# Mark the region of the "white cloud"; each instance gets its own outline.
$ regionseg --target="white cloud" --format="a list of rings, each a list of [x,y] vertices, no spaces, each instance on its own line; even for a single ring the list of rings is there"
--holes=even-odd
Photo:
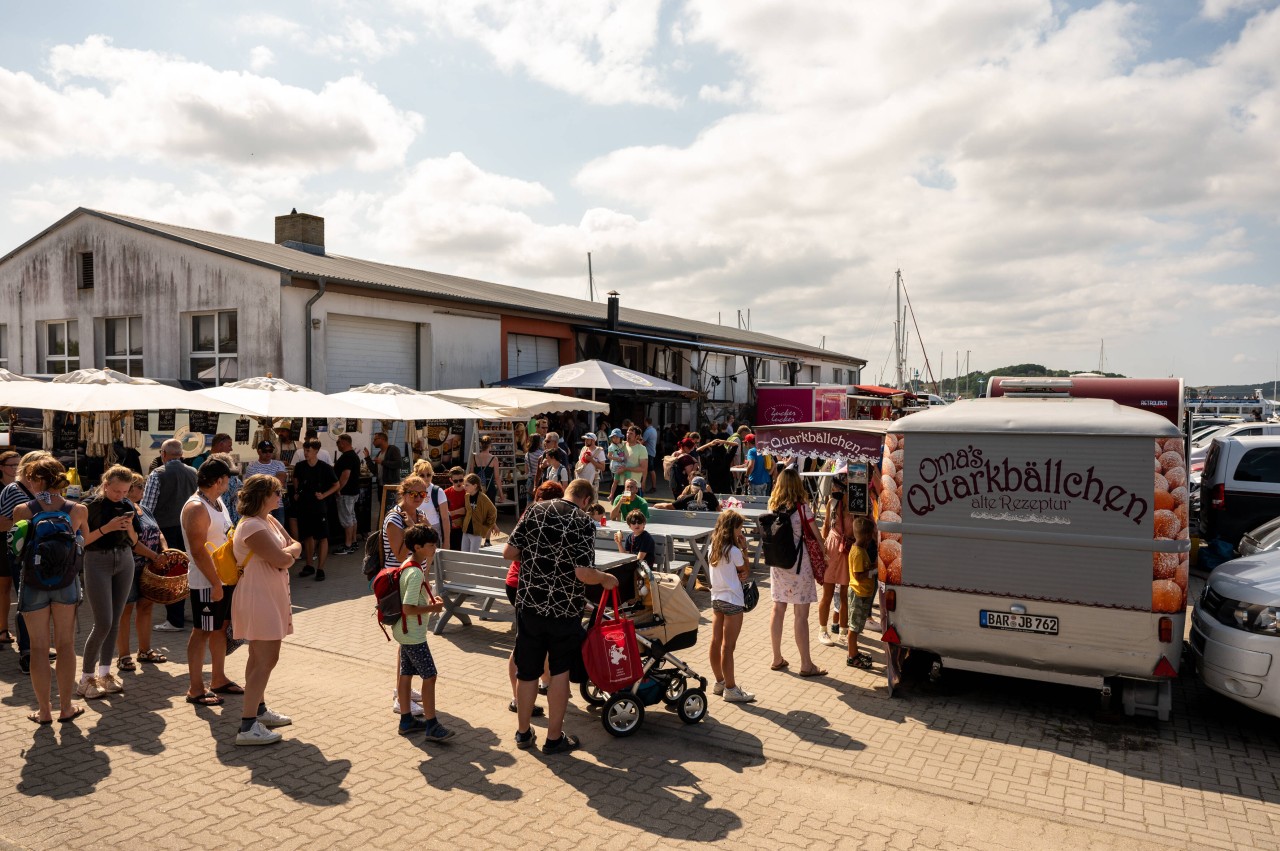
[[[312,91],[246,72],[223,71],[158,52],[117,48],[104,36],[91,36],[79,45],[60,45],[51,50],[48,63],[52,86],[26,73],[0,69],[0,160],[29,161],[71,156],[217,164],[236,169],[320,172],[343,167],[371,170],[397,166],[423,125],[420,115],[399,109],[360,76],[343,77]]]
[[[1272,0],[1202,0],[1202,6],[1201,13],[1204,18],[1216,21],[1222,20],[1233,14],[1252,11],[1267,6]]]
[[[260,45],[255,47],[250,51],[249,64],[250,69],[256,72],[260,72],[275,62],[275,57],[273,52],[266,46]]]
[[[376,62],[394,55],[401,49],[416,42],[417,36],[408,29],[398,26],[388,26],[379,30],[359,18],[347,17],[333,29],[320,24],[309,28],[298,22],[270,13],[253,13],[240,16],[237,20],[236,29],[241,32],[280,39],[307,53],[341,61],[358,62]]]
[[[661,0],[543,0],[515,3],[491,0],[402,0],[402,5],[416,9],[432,29],[475,42],[489,52],[499,67],[507,72],[520,71],[542,83],[597,104],[644,104],[669,108],[677,106],[681,100],[664,85],[652,59],[658,38]]]
[[[735,105],[740,105],[745,103],[747,99],[745,87],[741,80],[736,80],[725,86],[711,85],[704,85],[700,87],[699,94],[700,99],[708,102]]]

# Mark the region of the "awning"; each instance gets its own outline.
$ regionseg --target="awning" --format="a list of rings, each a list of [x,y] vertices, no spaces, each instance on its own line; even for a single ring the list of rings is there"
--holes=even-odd
[[[862,393],[883,398],[888,398],[894,396],[905,396],[914,398],[915,394],[910,391],[891,388],[875,385],[854,385],[854,389]]]

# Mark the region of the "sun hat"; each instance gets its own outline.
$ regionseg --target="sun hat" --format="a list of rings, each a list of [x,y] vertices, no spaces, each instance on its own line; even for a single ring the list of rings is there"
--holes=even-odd
[[[701,476],[696,476],[691,480],[691,484],[699,488],[705,487],[707,483],[705,478]]]
[[[610,438],[617,437],[624,437],[622,430],[617,428],[614,428],[609,435]]]

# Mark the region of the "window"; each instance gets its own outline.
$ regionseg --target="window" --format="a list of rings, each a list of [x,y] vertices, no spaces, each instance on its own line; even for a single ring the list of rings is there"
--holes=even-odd
[[[559,367],[560,340],[556,338],[517,334],[507,334],[508,357],[506,377],[510,378],[530,373]]]
[[[732,394],[732,385],[729,380],[730,372],[734,359],[723,355],[704,354],[703,369],[703,386],[706,390],[709,401],[730,401]]]
[[[79,289],[89,289],[93,288],[95,283],[94,264],[94,256],[92,252],[80,252],[77,258],[77,284]]]
[[[832,381],[836,384],[844,384],[844,371],[840,368],[832,367]]]
[[[813,365],[809,367],[809,379],[810,383],[819,384],[821,383],[821,367],[817,365]]]
[[[0,325],[0,368],[8,369],[8,334],[7,325]]]
[[[109,318],[104,321],[104,367],[132,376],[143,377],[142,336],[142,317],[128,317],[126,318]]]
[[[190,329],[190,377],[203,383],[207,386],[216,386],[238,380],[238,343],[237,314],[234,310],[192,315]]]
[[[756,376],[758,381],[769,381],[771,377],[771,361],[763,359],[757,360],[757,374]]]
[[[628,369],[635,370],[644,370],[641,365],[640,346],[636,343],[620,343],[620,355],[621,365]]]
[[[1266,447],[1248,450],[1238,464],[1234,477],[1234,481],[1280,484],[1280,447]]]
[[[62,374],[80,369],[79,353],[78,324],[76,320],[46,322],[44,341],[45,345],[44,372],[52,374]]]

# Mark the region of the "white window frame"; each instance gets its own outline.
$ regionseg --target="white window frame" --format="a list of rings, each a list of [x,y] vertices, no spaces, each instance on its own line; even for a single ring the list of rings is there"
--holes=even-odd
[[[832,380],[834,384],[845,384],[844,378],[843,369],[838,367],[832,367]]]
[[[706,384],[707,400],[711,402],[727,402],[732,400],[732,387],[729,378],[732,361],[729,355],[719,354],[703,353],[705,367],[702,371]],[[712,381],[713,376],[719,381]]]
[[[138,316],[104,317],[103,324],[103,366],[131,376],[144,377],[144,363],[142,317]],[[108,349],[110,337],[109,329],[113,322],[123,323],[124,335],[124,355],[112,354]],[[133,352],[136,345],[136,354]]]
[[[196,368],[195,360],[207,361],[212,359],[214,369],[211,386],[219,386],[225,377],[233,381],[239,378],[238,351],[239,333],[238,310],[227,310],[204,311],[187,314],[186,321],[187,332],[189,336],[185,361],[189,379],[208,383],[208,379],[202,379],[199,374],[209,367]],[[197,349],[198,342],[195,331],[196,320],[201,317],[213,317],[214,326],[213,350]],[[235,333],[234,350],[224,351],[224,342],[220,337],[221,320],[226,314],[235,318]],[[235,378],[224,374],[224,362],[235,361]]]
[[[42,350],[41,366],[43,373],[62,374],[82,368],[78,327],[78,319],[65,319],[41,322],[41,334],[40,339]],[[51,354],[49,343],[49,330],[59,326],[63,327],[64,352],[60,355]],[[70,353],[74,347],[75,354]]]

